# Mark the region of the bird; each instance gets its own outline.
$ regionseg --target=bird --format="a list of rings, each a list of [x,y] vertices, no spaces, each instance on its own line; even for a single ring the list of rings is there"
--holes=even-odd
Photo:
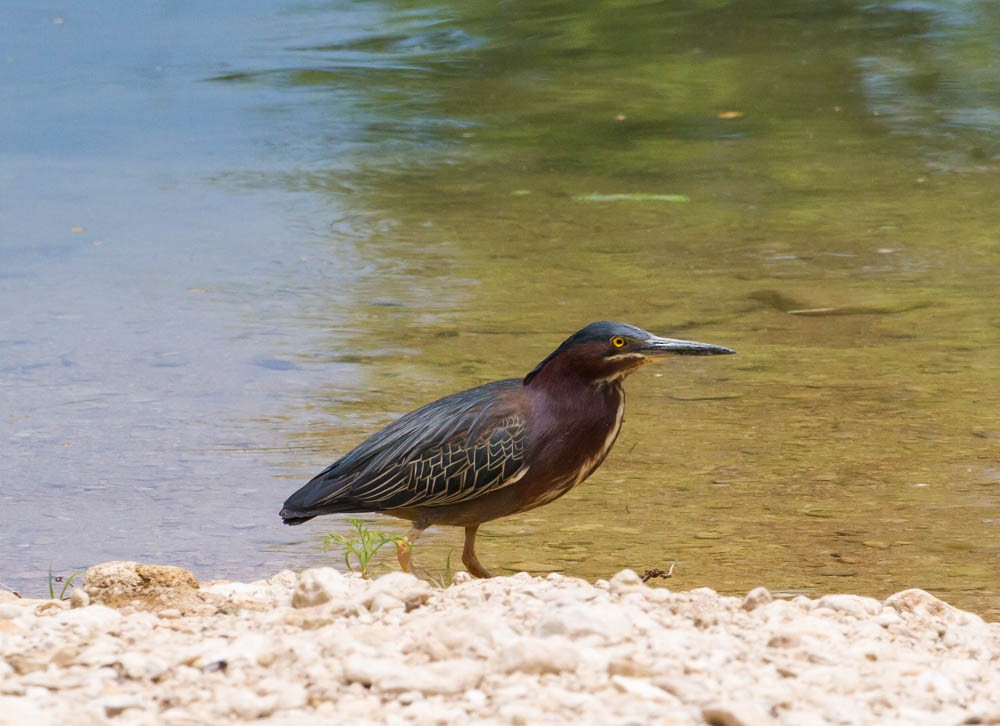
[[[470,574],[483,579],[493,576],[475,554],[477,529],[484,523],[551,503],[588,478],[601,466],[618,437],[623,420],[625,396],[622,381],[643,365],[674,355],[716,355],[736,353],[731,348],[705,343],[657,336],[637,327],[620,322],[602,321],[589,324],[566,339],[524,377],[495,381],[444,397],[405,414],[338,459],[287,498],[279,514],[285,524],[296,525],[321,515],[340,513],[383,513],[411,521],[412,527],[396,551],[402,570],[412,572],[412,544],[425,529],[436,524],[464,527],[463,562]]]

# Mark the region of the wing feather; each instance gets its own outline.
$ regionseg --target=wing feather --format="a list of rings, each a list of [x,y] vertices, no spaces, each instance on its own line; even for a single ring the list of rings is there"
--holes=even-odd
[[[329,466],[287,500],[282,515],[287,517],[307,517],[325,513],[375,511],[413,507],[442,506],[471,500],[515,482],[524,474],[527,425],[523,417],[512,411],[504,394],[523,384],[519,378],[485,385],[435,401],[402,417]]]

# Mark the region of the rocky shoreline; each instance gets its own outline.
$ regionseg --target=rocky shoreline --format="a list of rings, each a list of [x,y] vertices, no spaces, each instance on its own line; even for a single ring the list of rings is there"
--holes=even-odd
[[[402,572],[367,580],[329,568],[280,573],[262,582],[199,582],[183,568],[116,562],[92,567],[70,601],[27,600],[0,591],[0,724],[227,724],[254,721],[292,726],[335,723],[436,724],[769,724],[1000,724],[1000,623],[987,623],[920,590],[907,590],[883,600],[844,594],[780,601],[760,587],[743,598],[723,597],[704,587],[683,593],[646,585],[629,569],[596,584],[554,574],[542,579],[524,574],[478,581],[461,572],[442,590]]]

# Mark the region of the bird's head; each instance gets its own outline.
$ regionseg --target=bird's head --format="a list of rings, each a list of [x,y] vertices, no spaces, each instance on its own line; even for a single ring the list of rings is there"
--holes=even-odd
[[[736,353],[730,348],[687,340],[660,337],[634,326],[617,322],[603,321],[592,323],[571,336],[529,373],[524,380],[525,385],[529,384],[544,371],[556,375],[574,375],[594,382],[620,380],[637,368],[670,355],[715,355]]]

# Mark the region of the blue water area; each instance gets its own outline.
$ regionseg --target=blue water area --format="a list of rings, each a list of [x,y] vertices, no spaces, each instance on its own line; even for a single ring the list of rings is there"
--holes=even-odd
[[[288,42],[309,37],[287,2],[5,3],[0,31],[0,362],[0,440],[3,452],[0,494],[0,582],[30,594],[44,590],[47,569],[64,573],[112,558],[183,562],[203,575],[248,574],[285,563],[265,550],[283,534],[276,513],[291,484],[275,478],[296,465],[281,436],[283,413],[318,380],[315,368],[290,362],[317,332],[293,323],[317,296],[335,313],[357,272],[351,240],[326,227],[342,214],[327,200],[320,210],[282,189],[250,190],[239,177],[279,173],[290,161],[268,150],[275,123],[309,100],[212,82],[231,68],[285,64]],[[367,18],[364,7],[345,7],[309,15],[329,29]],[[322,371],[348,387],[357,378],[352,364],[330,363]],[[344,321],[331,317],[320,330],[332,339]],[[328,147],[346,155],[353,141],[346,135]],[[274,119],[265,112],[269,103],[279,108]]]

